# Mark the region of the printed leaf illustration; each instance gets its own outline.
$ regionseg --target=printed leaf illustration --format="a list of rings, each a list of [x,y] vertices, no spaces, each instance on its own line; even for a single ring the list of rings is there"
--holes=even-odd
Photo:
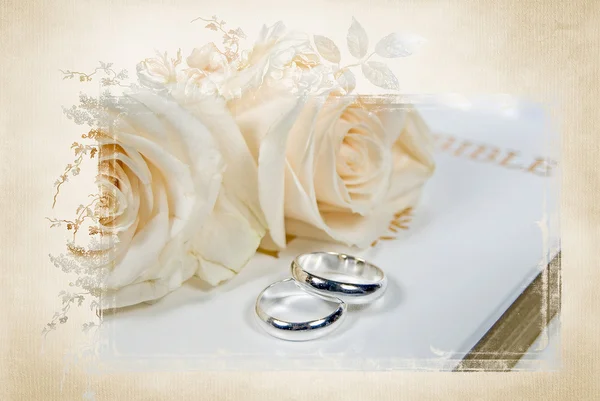
[[[314,35],[314,41],[317,49],[320,55],[326,60],[333,63],[339,63],[341,59],[340,52],[338,48],[332,40],[324,36]]]
[[[399,90],[399,83],[396,77],[390,69],[384,63],[373,61],[361,64],[362,71],[365,77],[373,84],[382,88],[386,89]]]
[[[359,59],[363,58],[366,54],[368,49],[368,37],[366,32],[359,22],[354,18],[348,31],[347,38],[347,42],[348,48],[352,56]]]
[[[404,57],[409,56],[415,52],[425,41],[425,39],[417,35],[405,35],[397,33],[393,33],[383,38],[376,44],[375,51],[379,56],[387,58]]]
[[[352,92],[356,86],[356,79],[353,73],[347,68],[343,68],[335,73],[335,77],[337,81],[344,90],[348,93]]]

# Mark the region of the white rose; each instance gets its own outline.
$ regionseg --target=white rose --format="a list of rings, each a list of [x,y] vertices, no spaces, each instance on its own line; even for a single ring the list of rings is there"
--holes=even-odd
[[[305,33],[289,31],[281,21],[270,27],[263,26],[258,38],[251,51],[242,53],[237,73],[225,82],[221,92],[229,99],[242,96],[248,97],[249,93],[269,87],[276,87],[290,94],[301,93],[318,87],[323,78],[327,76],[326,67],[320,63],[320,58],[311,46],[309,37]],[[265,100],[259,94],[257,100]]]
[[[286,31],[282,24],[276,24],[272,29],[264,29],[235,80],[241,89],[240,96],[229,101],[229,106],[258,164],[259,199],[269,230],[268,241],[281,248],[285,247],[286,234],[338,241],[350,245],[365,247],[387,231],[396,212],[415,205],[422,186],[433,170],[428,129],[417,114],[383,106],[370,110],[352,97],[335,97],[341,91],[330,70],[323,65],[305,35]]]
[[[181,51],[178,51],[176,58],[170,60],[167,56],[167,53],[161,54],[157,52],[157,57],[153,58],[148,58],[141,62],[136,67],[137,75],[141,84],[147,87],[155,89],[160,89],[169,84],[177,82],[178,68],[182,60],[181,57]]]
[[[197,69],[207,73],[211,73],[224,71],[229,68],[229,63],[225,55],[219,51],[215,44],[211,42],[198,49],[198,48],[193,49],[192,53],[187,58],[187,64],[189,67]]]
[[[434,167],[431,150],[430,131],[414,108],[399,108],[389,104],[369,105],[352,97],[341,97],[330,94],[322,96],[311,96],[292,119],[286,122],[292,129],[287,133],[256,132],[256,128],[264,130],[273,123],[267,117],[278,114],[274,108],[266,112],[268,105],[259,105],[236,114],[244,133],[249,133],[250,138],[259,138],[259,194],[272,239],[278,247],[285,247],[285,234],[339,242],[364,248],[386,233],[396,213],[416,204],[423,185],[433,172]],[[273,103],[280,104],[278,99],[273,99]]]
[[[111,107],[114,117],[114,126],[104,135],[100,136],[100,174],[98,180],[104,198],[99,213],[100,229],[104,237],[118,240],[114,243],[108,240],[112,258],[110,271],[103,284],[107,292],[103,307],[120,307],[156,299],[179,287],[184,281],[195,275],[214,285],[233,276],[255,252],[265,231],[260,221],[258,201],[253,205],[253,196],[245,197],[247,189],[243,184],[238,186],[236,182],[244,179],[246,172],[233,176],[241,170],[231,165],[235,151],[222,152],[219,143],[220,137],[236,136],[235,124],[224,106],[205,98],[206,116],[199,114],[193,115],[170,97],[149,91],[139,91],[123,97]],[[216,119],[223,124],[213,124]]]
[[[177,76],[177,84],[192,84],[197,86],[203,95],[213,95],[221,92],[221,87],[227,78],[229,78],[234,70],[224,54],[216,47],[214,43],[208,43],[202,47],[193,49],[192,53],[187,57],[186,61],[188,68],[182,70]]]

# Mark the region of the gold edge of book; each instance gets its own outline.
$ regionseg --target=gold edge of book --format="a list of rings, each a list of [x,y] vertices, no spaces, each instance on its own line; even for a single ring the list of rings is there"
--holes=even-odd
[[[520,295],[493,326],[469,352],[454,370],[458,372],[477,371],[510,371],[528,351],[550,322],[559,313],[561,301],[561,283],[560,279],[561,255],[560,251],[546,267]]]

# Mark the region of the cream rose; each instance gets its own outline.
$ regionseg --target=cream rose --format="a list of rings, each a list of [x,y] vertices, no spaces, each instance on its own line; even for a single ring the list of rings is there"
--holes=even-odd
[[[368,105],[351,96],[339,97],[331,91],[317,96],[309,96],[292,120],[286,122],[290,127],[289,132],[271,132],[267,128],[276,124],[269,116],[285,114],[289,119],[290,113],[273,111],[265,112],[267,106],[259,103],[245,108],[239,106],[234,114],[242,130],[252,142],[257,141],[259,168],[259,195],[271,238],[278,247],[285,247],[285,234],[333,241],[364,248],[386,233],[396,213],[416,204],[423,185],[433,172],[434,165],[431,152],[430,131],[414,108],[399,108],[389,104]],[[286,110],[285,104],[279,103],[281,109]]]
[[[402,108],[389,104],[368,105],[349,98],[330,96],[318,112],[313,132],[307,134],[301,130],[293,129],[285,150],[288,160],[286,171],[284,213],[286,221],[286,231],[290,234],[306,237],[328,239],[363,248],[387,233],[395,214],[407,208],[415,206],[419,198],[423,185],[434,171],[431,142],[431,135],[427,126],[414,108],[406,106]],[[305,152],[298,152],[294,141],[308,141]],[[314,118],[314,109],[310,109],[300,118]]]
[[[181,63],[181,51],[178,51],[176,58],[169,59],[166,52],[163,54],[157,52],[157,57],[153,58],[148,58],[137,64],[136,69],[137,75],[141,84],[149,88],[160,89],[169,84],[177,82],[177,77],[179,69],[178,67]]]
[[[235,183],[253,174],[232,166],[232,158],[242,153],[244,148],[222,150],[219,142],[223,137],[232,138],[240,134],[226,108],[210,98],[202,98],[203,112],[191,113],[169,95],[161,95],[151,91],[137,91],[121,98],[109,107],[113,117],[112,127],[99,138],[100,172],[98,182],[103,197],[98,212],[100,227],[111,254],[109,272],[103,283],[107,296],[103,298],[103,307],[120,307],[156,299],[179,287],[184,281],[195,275],[213,285],[234,276],[255,252],[265,232],[255,195],[247,194],[248,188]]]
[[[264,28],[235,82],[241,87],[241,95],[227,102],[258,165],[259,201],[268,226],[269,236],[263,244],[284,248],[286,234],[336,241],[364,248],[385,233],[397,212],[415,205],[422,186],[433,171],[428,129],[414,109],[400,110],[390,105],[370,106],[351,96],[337,96],[343,92],[333,77],[333,72],[323,65],[305,35],[287,31],[282,24],[276,24],[272,29]]]
[[[186,60],[189,67],[196,69],[205,73],[218,73],[228,71],[230,66],[228,61],[224,54],[219,51],[215,44],[211,42],[200,48],[195,48]]]
[[[282,22],[278,22],[271,27],[264,26],[260,32],[258,38],[251,51],[243,53],[238,70],[224,85],[223,92],[227,97],[238,96],[248,96],[249,92],[258,96],[254,91],[267,87],[285,90],[290,94],[294,94],[317,87],[318,83],[325,77],[324,66],[320,65],[320,58],[311,46],[309,38],[306,34],[288,30]]]
[[[205,95],[212,95],[221,94],[223,83],[234,73],[234,68],[229,62],[224,54],[220,52],[214,43],[208,43],[202,47],[193,49],[192,53],[187,57],[186,62],[188,68],[184,68],[177,74],[177,84],[195,85],[199,91]],[[173,89],[173,85],[166,85],[169,89]]]

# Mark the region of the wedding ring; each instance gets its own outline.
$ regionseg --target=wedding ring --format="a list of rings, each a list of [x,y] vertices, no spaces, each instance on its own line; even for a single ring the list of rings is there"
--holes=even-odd
[[[329,296],[321,296],[304,291],[293,279],[289,278],[272,284],[264,289],[259,295],[256,301],[255,310],[260,326],[269,334],[278,338],[290,341],[303,341],[316,339],[332,332],[343,322],[347,306],[342,300]]]
[[[316,294],[336,297],[349,304],[364,304],[369,303],[383,295],[387,286],[387,278],[382,270],[374,265],[354,256],[333,252],[316,252],[302,254],[296,257],[291,265],[292,277],[306,290]]]

